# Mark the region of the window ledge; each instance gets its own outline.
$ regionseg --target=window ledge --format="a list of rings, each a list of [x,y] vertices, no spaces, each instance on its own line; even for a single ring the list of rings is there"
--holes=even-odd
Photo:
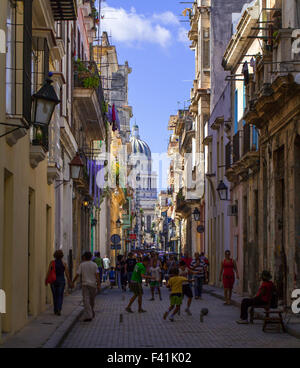
[[[30,150],[30,164],[33,169],[37,167],[39,163],[46,159],[46,154],[47,154],[45,150],[42,146],[36,145],[32,145],[31,143]]]

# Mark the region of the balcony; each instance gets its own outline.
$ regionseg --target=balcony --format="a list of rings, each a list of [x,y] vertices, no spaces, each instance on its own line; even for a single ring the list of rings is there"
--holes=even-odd
[[[244,125],[244,126],[242,131],[238,131],[233,137],[233,141],[231,145],[230,141],[225,148],[225,158],[226,176],[230,182],[236,182],[240,180],[244,180],[248,178],[250,169],[255,173],[259,168],[260,159],[259,157],[259,153],[257,149],[257,138],[254,126],[248,124]]]
[[[33,127],[33,136],[30,148],[30,164],[32,168],[36,168],[40,162],[44,161],[46,157],[47,153],[49,149],[48,138],[48,126],[44,127],[43,126]]]
[[[183,131],[180,142],[179,149],[181,154],[184,153],[190,153],[192,149],[192,138],[195,137],[195,133],[194,124],[192,120],[187,120],[185,124],[185,128]]]
[[[104,103],[104,97],[101,82],[96,63],[91,61],[79,61],[75,62],[74,73],[74,99],[75,105],[80,112],[82,119],[86,125],[88,132],[92,135],[91,138],[97,140],[103,140],[105,136],[104,116],[105,112],[103,107]]]
[[[52,9],[53,16],[55,21],[65,21],[76,20],[77,18],[77,1],[75,0],[50,0],[50,4]]]

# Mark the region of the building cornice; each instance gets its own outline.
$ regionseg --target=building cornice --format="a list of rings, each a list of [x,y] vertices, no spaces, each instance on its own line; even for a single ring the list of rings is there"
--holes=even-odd
[[[223,57],[222,65],[225,70],[233,70],[237,65],[239,61],[244,50],[246,49],[247,45],[253,42],[253,39],[249,39],[248,36],[257,34],[259,31],[253,29],[257,23],[260,13],[260,9],[257,1],[253,6],[246,9],[243,14],[237,26],[237,30],[230,40]]]

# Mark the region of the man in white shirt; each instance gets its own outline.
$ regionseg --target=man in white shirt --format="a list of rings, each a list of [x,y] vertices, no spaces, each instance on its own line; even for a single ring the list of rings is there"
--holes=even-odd
[[[110,260],[107,256],[106,254],[104,258],[103,257],[103,261],[104,275],[103,280],[106,281],[107,277],[110,267]]]
[[[84,260],[79,266],[76,277],[74,278],[73,283],[74,283],[80,275],[82,279],[82,291],[84,307],[83,320],[85,322],[93,321],[92,320],[95,316],[94,308],[95,302],[95,298],[97,293],[97,289],[100,290],[100,282],[99,271],[96,263],[92,261],[92,256],[91,252],[85,252],[83,256]]]

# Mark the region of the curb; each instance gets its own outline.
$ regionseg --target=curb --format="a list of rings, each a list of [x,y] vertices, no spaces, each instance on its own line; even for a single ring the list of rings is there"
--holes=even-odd
[[[83,313],[84,308],[81,306],[79,306],[75,308],[71,314],[52,335],[46,342],[47,343],[43,344],[42,348],[48,348],[50,349],[59,348],[72,329],[76,322],[79,320]],[[109,287],[107,286],[106,286],[102,288],[101,289],[98,295],[99,295],[105,290]]]
[[[286,332],[290,335],[298,339],[300,339],[300,331],[299,331],[296,329],[287,325],[288,324],[284,324],[286,329]],[[211,290],[205,290],[205,292],[219,299],[224,300],[224,297],[221,295]],[[233,306],[240,308],[241,304],[241,303],[234,300],[231,300]],[[258,312],[259,317],[263,318],[263,314]]]

